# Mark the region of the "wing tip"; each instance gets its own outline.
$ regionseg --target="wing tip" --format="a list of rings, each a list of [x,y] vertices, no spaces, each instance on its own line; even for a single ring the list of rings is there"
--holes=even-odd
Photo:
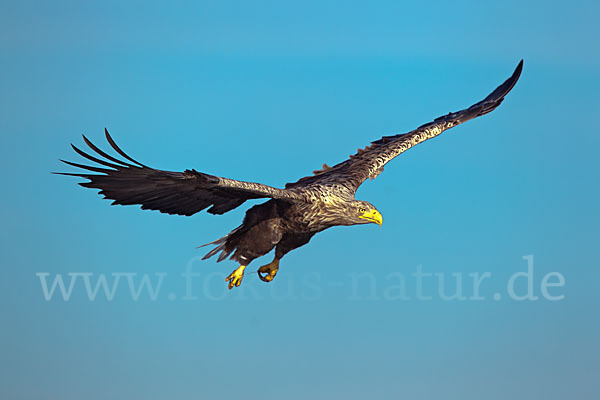
[[[497,108],[503,101],[505,97],[514,87],[518,81],[522,72],[524,61],[525,60],[521,59],[511,76],[499,86],[483,100],[469,108],[473,112],[463,122],[472,118],[487,114]]]
[[[135,160],[128,155],[118,146],[109,133],[106,127],[105,128],[105,135],[106,139],[112,148],[120,155],[126,159],[132,162],[138,166],[142,168],[148,168],[148,167],[141,163]]]
[[[514,80],[514,83],[516,83],[520,77],[521,74],[523,69],[524,61],[525,60],[521,59],[518,64],[513,73],[510,79],[510,80]]]
[[[512,75],[501,85],[493,92],[499,91],[502,93],[498,93],[499,99],[505,97],[512,89],[515,85],[519,79],[521,75],[523,69],[524,61],[525,60],[521,59],[514,71]],[[491,94],[496,94],[495,92]]]

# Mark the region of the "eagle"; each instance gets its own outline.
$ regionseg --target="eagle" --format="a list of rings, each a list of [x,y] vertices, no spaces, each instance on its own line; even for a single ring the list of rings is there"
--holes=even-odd
[[[120,158],[110,155],[96,146],[83,134],[83,140],[90,150],[86,153],[71,143],[74,151],[96,165],[88,165],[62,160],[66,164],[80,169],[76,173],[66,172],[57,173],[88,179],[80,186],[96,189],[114,205],[141,205],[141,209],[157,210],[163,213],[190,216],[206,209],[208,213],[218,215],[228,212],[253,199],[269,199],[246,210],[242,224],[226,235],[204,246],[215,245],[202,259],[207,259],[218,254],[217,262],[221,262],[228,257],[240,264],[226,279],[229,289],[240,286],[246,268],[253,260],[275,249],[274,260],[255,271],[263,282],[271,282],[278,272],[280,260],[289,252],[308,243],[315,234],[334,226],[346,226],[372,223],[382,225],[382,215],[372,204],[355,198],[356,191],[365,180],[377,177],[387,163],[408,149],[462,123],[488,113],[497,108],[519,79],[523,65],[522,59],[511,76],[483,100],[465,109],[442,116],[407,133],[384,137],[359,150],[348,159],[331,167],[325,164],[311,175],[288,184],[282,189],[258,183],[235,180],[203,173],[193,169],[177,172],[161,170],[146,166],[127,155],[115,142],[105,128],[105,135],[108,143]]]

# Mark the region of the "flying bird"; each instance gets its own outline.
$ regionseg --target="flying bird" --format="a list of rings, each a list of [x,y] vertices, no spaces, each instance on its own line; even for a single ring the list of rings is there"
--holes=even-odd
[[[372,204],[355,198],[355,193],[364,180],[376,178],[387,163],[412,147],[464,122],[488,113],[497,108],[519,79],[523,65],[522,59],[511,76],[483,100],[463,110],[442,116],[407,133],[381,137],[343,162],[330,167],[325,164],[311,175],[287,184],[281,189],[258,183],[240,181],[207,174],[191,169],[180,172],[165,171],[149,167],[133,159],[120,149],[105,128],[106,139],[112,148],[122,159],[106,153],[83,136],[84,143],[93,151],[91,155],[72,145],[74,152],[98,165],[87,165],[61,160],[68,165],[92,172],[58,173],[87,179],[81,186],[100,190],[99,194],[119,205],[141,205],[142,209],[158,210],[163,213],[190,216],[206,209],[208,213],[219,215],[234,209],[250,199],[270,199],[248,209],[241,225],[223,237],[205,245],[215,245],[202,259],[218,255],[217,262],[223,261],[228,257],[240,264],[226,279],[229,290],[240,285],[246,268],[253,260],[275,249],[274,260],[256,270],[263,282],[272,282],[278,271],[280,261],[285,254],[308,243],[315,234],[333,226],[375,223],[382,225],[382,215]]]

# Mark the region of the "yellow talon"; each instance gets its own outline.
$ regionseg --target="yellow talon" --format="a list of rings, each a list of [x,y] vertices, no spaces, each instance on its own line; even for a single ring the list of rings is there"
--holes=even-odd
[[[228,287],[228,289],[232,289],[235,285],[235,287],[239,287],[242,281],[244,273],[244,271],[246,267],[245,265],[241,265],[236,269],[224,280],[229,282]]]
[[[257,272],[260,279],[265,282],[271,282],[275,277],[278,271],[279,267],[279,259],[275,258],[272,262],[266,265],[260,267]],[[261,273],[267,275],[261,275]]]

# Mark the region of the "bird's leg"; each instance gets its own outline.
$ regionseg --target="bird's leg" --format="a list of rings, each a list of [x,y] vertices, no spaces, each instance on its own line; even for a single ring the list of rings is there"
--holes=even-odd
[[[244,273],[244,271],[246,267],[245,265],[240,265],[237,269],[232,272],[225,280],[229,282],[228,284],[228,288],[231,289],[235,286],[235,287],[239,287],[242,281]]]
[[[273,280],[277,273],[279,268],[279,261],[280,259],[275,256],[272,262],[266,265],[260,267],[257,272],[260,279],[265,282],[269,282]],[[261,275],[261,273],[265,274],[267,275]]]

